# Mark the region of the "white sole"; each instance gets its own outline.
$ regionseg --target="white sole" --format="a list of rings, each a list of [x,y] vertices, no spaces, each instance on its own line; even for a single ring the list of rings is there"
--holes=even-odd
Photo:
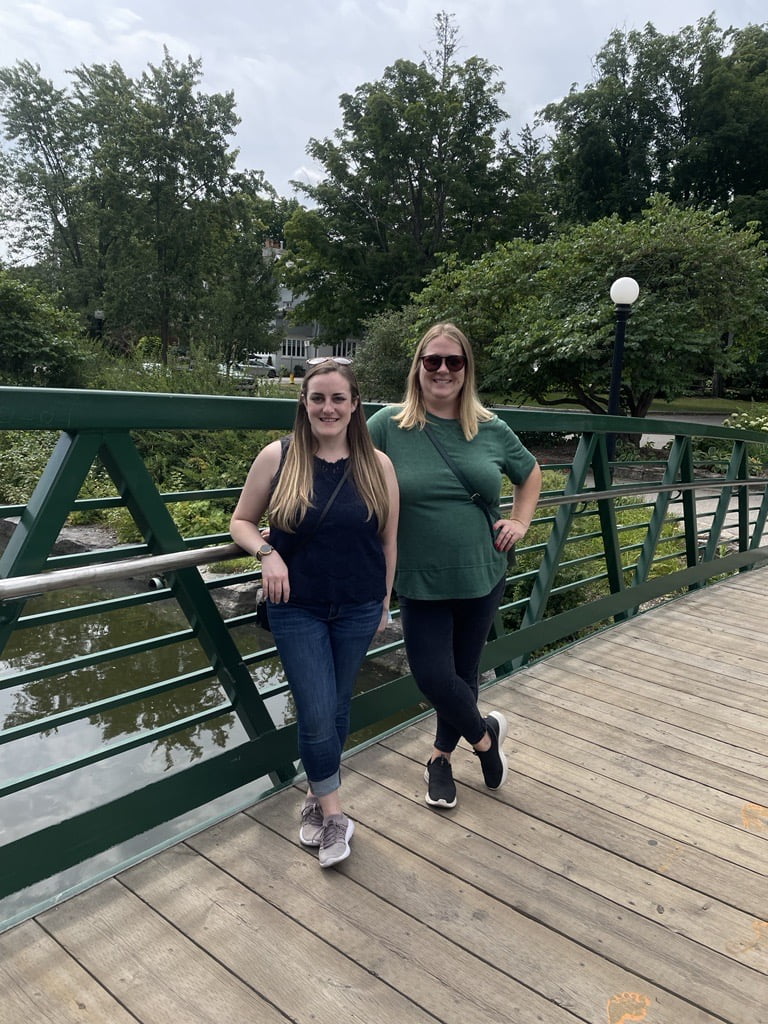
[[[320,867],[325,868],[331,867],[343,861],[349,857],[351,852],[349,841],[355,830],[355,825],[353,820],[349,818],[345,834],[346,850],[340,855],[331,860],[319,861]]]
[[[442,799],[435,801],[431,800],[429,796],[428,790],[425,796],[425,801],[428,806],[450,809],[456,806],[457,802],[457,798],[455,798],[452,803]],[[428,785],[429,781],[429,776],[428,767],[426,767],[424,775],[424,780]]]
[[[494,711],[489,714],[488,717],[493,717],[497,722],[499,726],[498,743],[498,751],[502,767],[502,777],[497,787],[486,787],[493,791],[497,790],[505,783],[508,773],[508,765],[506,756],[502,749],[502,745],[507,736],[508,730],[508,724],[504,715],[500,712]]]

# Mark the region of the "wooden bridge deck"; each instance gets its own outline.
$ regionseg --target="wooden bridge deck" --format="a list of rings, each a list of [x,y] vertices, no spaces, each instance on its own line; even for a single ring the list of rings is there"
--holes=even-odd
[[[766,1023],[768,1010],[768,569],[739,576],[634,619],[525,670],[482,694],[484,707],[501,709],[509,719],[510,780],[496,795],[479,786],[477,765],[468,751],[457,752],[458,808],[434,813],[423,803],[422,765],[431,742],[429,719],[353,756],[346,764],[343,796],[358,825],[351,858],[337,869],[322,871],[297,841],[298,789],[276,796],[0,936],[0,995],[3,1023],[234,1024],[404,1024],[496,1022],[507,1024],[611,1024]]]

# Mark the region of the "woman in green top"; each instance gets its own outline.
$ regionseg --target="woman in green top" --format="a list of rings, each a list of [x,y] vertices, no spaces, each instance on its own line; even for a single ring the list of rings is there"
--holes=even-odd
[[[478,755],[486,786],[495,790],[506,780],[507,764],[501,747],[507,732],[506,718],[496,710],[483,718],[477,706],[480,656],[504,590],[508,552],[526,533],[535,511],[541,487],[541,471],[535,459],[503,421],[481,405],[476,392],[472,349],[463,333],[453,324],[443,323],[432,326],[419,342],[408,377],[403,405],[379,410],[368,422],[375,446],[388,455],[394,465],[401,495],[396,580],[406,650],[415,682],[436,709],[436,732],[433,750],[425,769],[428,805],[443,808],[456,806],[456,789],[449,760],[462,735]],[[499,513],[502,474],[514,484],[514,503],[509,519]],[[469,485],[492,511],[488,519],[435,445],[435,441]]]

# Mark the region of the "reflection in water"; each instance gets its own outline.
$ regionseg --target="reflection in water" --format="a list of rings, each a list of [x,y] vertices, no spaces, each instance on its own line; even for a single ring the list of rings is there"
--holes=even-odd
[[[150,605],[140,605],[15,631],[0,661],[0,717],[4,730],[37,722],[160,682],[210,667],[208,660],[196,638],[188,635],[164,647],[10,686],[10,679],[30,670],[165,635],[190,632],[188,622],[173,598]],[[154,731],[226,703],[226,694],[214,677],[126,703],[0,746],[0,783],[57,765],[139,734]],[[137,787],[136,773],[146,779],[178,769],[246,737],[235,715],[226,714],[167,735],[160,735],[144,747],[99,763],[99,803]],[[68,815],[92,805],[81,782],[74,785],[77,776],[97,772],[96,765],[70,776],[66,799]],[[275,658],[260,664],[254,680],[258,687],[273,687],[283,682],[279,661]],[[40,614],[61,605],[62,595],[52,594],[28,602],[25,615]],[[103,600],[105,594],[86,590],[67,594],[67,605]],[[287,721],[288,709],[279,717]]]
[[[189,673],[209,669],[209,661],[174,598],[161,601],[72,618],[14,631],[0,665],[0,720],[4,730],[38,722]],[[0,784],[73,761],[135,736],[161,730],[198,713],[226,705],[227,697],[215,676],[134,700],[0,746]],[[66,776],[66,816],[121,795],[166,772],[177,771],[219,750],[247,739],[236,714],[223,712],[216,717],[155,738],[151,742]],[[59,673],[48,678],[11,683],[13,678],[31,670],[166,635],[180,636],[167,646]],[[116,594],[84,589],[34,598],[25,607],[25,616],[45,613],[63,605],[91,604]],[[284,687],[285,679],[280,660],[275,656],[249,666],[252,679],[261,693]],[[231,629],[232,638],[243,655],[272,645],[272,637],[249,624]],[[296,720],[290,691],[267,695],[265,703],[276,728]],[[360,675],[359,689],[366,690],[400,674],[376,662],[367,662]],[[53,780],[35,787],[43,794],[61,790],[61,781]],[[87,782],[97,773],[100,782],[94,794]],[[4,825],[13,828],[15,822],[4,815]],[[29,808],[23,818],[29,822]]]

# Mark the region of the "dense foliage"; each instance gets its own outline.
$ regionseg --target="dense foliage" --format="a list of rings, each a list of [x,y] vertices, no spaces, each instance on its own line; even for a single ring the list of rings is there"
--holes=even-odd
[[[83,66],[70,71],[72,89],[57,89],[28,61],[0,70],[0,109],[9,146],[4,153],[3,227],[10,260],[32,263],[37,281],[53,284],[90,330],[119,351],[129,351],[137,337],[149,332],[160,337],[163,362],[172,347],[202,347],[209,353],[262,349],[269,334],[277,291],[270,266],[262,259],[263,242],[274,232],[279,236],[291,204],[278,201],[259,173],[236,173],[229,141],[237,124],[233,94],[206,94],[200,91],[200,61],[174,62],[166,51],[163,61],[132,81],[118,64]]]
[[[341,97],[342,125],[333,139],[311,140],[307,151],[324,167],[324,178],[317,186],[297,185],[313,204],[312,210],[299,210],[286,225],[286,242],[293,255],[287,277],[297,291],[307,294],[303,316],[319,320],[334,338],[354,334],[373,313],[402,307],[436,263],[437,253],[450,252],[469,260],[514,232],[521,217],[530,220],[529,210],[517,209],[518,182],[524,172],[522,155],[496,134],[505,114],[497,102],[503,86],[497,77],[498,69],[477,56],[457,62],[457,34],[447,14],[437,16],[437,47],[419,64],[402,59],[386,69],[380,81],[364,84]]]
[[[0,384],[17,384],[30,386],[77,387],[85,380],[86,348],[82,341],[77,319],[69,312],[58,308],[52,297],[41,292],[32,285],[21,283],[0,269]]]
[[[230,141],[238,121],[233,95],[202,92],[201,61],[176,62],[168,55],[133,80],[116,64],[73,68],[69,88],[57,88],[27,61],[0,70],[0,112],[5,140],[1,152],[0,222],[14,278],[48,296],[49,312],[67,306],[95,341],[118,355],[134,352],[143,336],[160,339],[149,361],[172,365],[185,352],[199,365],[233,362],[245,353],[279,348],[275,303],[278,274],[292,288],[296,320],[319,322],[325,341],[363,336],[359,367],[372,397],[400,397],[397,380],[413,339],[428,319],[456,318],[480,347],[481,382],[497,394],[549,399],[553,391],[594,411],[604,410],[614,322],[606,291],[615,276],[634,276],[642,289],[628,332],[622,405],[641,416],[655,396],[673,397],[696,384],[768,390],[765,269],[760,242],[768,209],[768,25],[721,30],[712,15],[667,36],[649,24],[641,31],[613,31],[594,59],[592,80],[544,109],[514,142],[504,127],[499,69],[477,55],[459,61],[460,41],[452,14],[437,14],[434,49],[420,62],[399,60],[340,100],[341,124],[331,138],[309,140],[308,151],[325,171],[317,185],[296,185],[310,205],[278,198],[258,170],[237,171]],[[5,380],[75,383],[80,372],[71,319],[39,340],[27,317],[14,318],[12,303],[6,325]],[[279,267],[264,256],[268,239],[287,243]]]
[[[615,324],[614,308],[609,299],[610,285],[616,277],[631,276],[640,284],[640,295],[628,326],[623,367],[622,408],[632,416],[645,416],[654,397],[673,399],[715,370],[725,372],[744,353],[764,346],[768,305],[768,260],[763,242],[754,230],[733,230],[723,213],[681,209],[662,196],[653,199],[638,220],[622,221],[616,214],[583,227],[577,226],[541,244],[519,241],[500,246],[471,265],[448,258],[416,300],[422,324],[446,318],[462,323],[480,349],[483,384],[504,394],[531,396],[546,405],[551,392],[559,392],[558,403],[582,405],[591,412],[606,412]]]

